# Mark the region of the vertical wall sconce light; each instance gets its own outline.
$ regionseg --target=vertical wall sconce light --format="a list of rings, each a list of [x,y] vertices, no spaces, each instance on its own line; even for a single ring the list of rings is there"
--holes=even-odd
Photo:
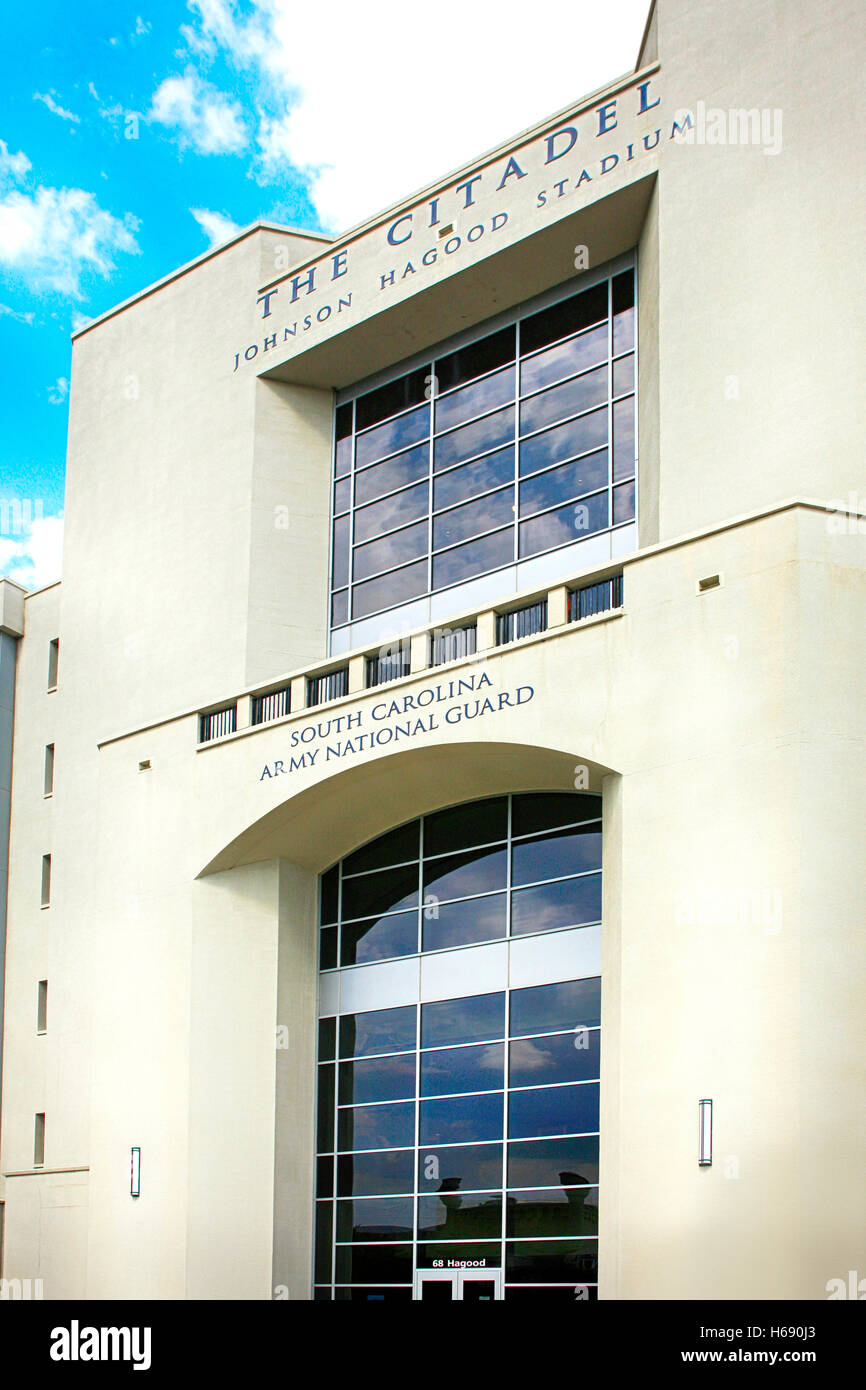
[[[141,1155],[140,1147],[131,1147],[130,1195],[134,1198],[140,1197],[140,1177]]]
[[[710,1166],[712,1162],[712,1137],[713,1115],[713,1099],[699,1099],[699,1155],[698,1160],[699,1166]]]

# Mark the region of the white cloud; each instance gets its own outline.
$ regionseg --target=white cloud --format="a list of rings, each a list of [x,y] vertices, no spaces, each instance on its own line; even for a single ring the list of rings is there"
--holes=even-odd
[[[106,277],[114,268],[113,254],[117,252],[136,253],[139,249],[133,233],[137,226],[136,220],[129,215],[122,221],[100,207],[94,195],[82,189],[58,189],[39,185],[32,194],[10,189],[0,195],[0,264],[33,288],[53,290],[76,298],[81,297],[80,276],[87,269]]]
[[[77,332],[91,322],[91,317],[83,314],[73,309],[71,316],[71,329],[73,333]]]
[[[178,132],[181,144],[190,145],[202,154],[237,152],[246,145],[248,137],[239,103],[228,99],[223,93],[205,81],[190,67],[184,75],[166,78],[155,91],[148,119],[173,128]]]
[[[66,121],[79,124],[81,119],[78,115],[67,109],[57,104],[53,97],[50,93],[42,94],[37,92],[33,94],[33,99],[42,102],[50,111]]]
[[[499,21],[488,5],[444,2],[435,7],[405,5],[405,0],[378,0],[374,8],[348,0],[334,0],[328,9],[329,43],[319,43],[299,32],[297,0],[254,0],[251,18],[241,21],[231,0],[187,0],[197,23],[186,27],[204,53],[223,49],[237,65],[258,70],[261,109],[258,137],[262,175],[275,182],[289,167],[310,173],[312,197],[327,226],[342,229],[373,214],[633,68],[650,0],[610,0],[602,7],[566,0],[548,0],[534,23],[522,25],[518,39],[512,25]]]
[[[62,404],[68,398],[69,390],[69,382],[67,378],[63,377],[59,377],[53,385],[47,388],[48,395],[50,403],[55,404]]]
[[[148,22],[145,22],[140,16],[136,16],[136,21],[135,28],[132,35],[133,38],[143,36],[151,32],[152,25]]]
[[[24,153],[10,154],[6,143],[0,139],[0,265],[30,288],[52,290],[80,299],[80,276],[87,269],[106,277],[114,268],[113,253],[120,251],[134,254],[139,250],[134,234],[139,224],[129,213],[122,221],[100,207],[94,194],[76,187],[59,189],[38,184],[30,191],[11,186],[23,182],[32,165]]]
[[[0,534],[0,573],[29,589],[40,588],[59,579],[61,572],[63,534],[63,515],[36,517],[28,524],[22,527],[21,537]]]
[[[10,317],[15,321],[24,324],[31,327],[35,319],[33,311],[17,311],[4,304],[0,303],[0,316],[6,316]]]
[[[7,180],[20,181],[31,168],[31,162],[24,153],[19,151],[16,155],[11,154],[5,141],[0,138],[0,185]]]
[[[241,230],[240,226],[223,213],[199,208],[190,208],[191,213],[207,237],[211,246],[218,245],[230,239]]]

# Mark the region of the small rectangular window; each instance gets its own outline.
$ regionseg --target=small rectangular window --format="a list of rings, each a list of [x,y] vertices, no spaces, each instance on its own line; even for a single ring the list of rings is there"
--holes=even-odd
[[[35,1115],[34,1138],[34,1167],[44,1165],[45,1117],[45,1113],[38,1113]]]
[[[53,795],[54,771],[54,756],[55,748],[54,744],[45,745],[44,772],[44,795],[47,797]]]
[[[477,626],[473,624],[462,628],[454,629],[445,628],[432,630],[430,643],[430,665],[434,667],[474,654],[476,650]]]
[[[496,644],[500,645],[545,631],[547,627],[547,599],[504,614],[497,614],[496,623]]]
[[[42,907],[48,907],[50,903],[51,885],[51,854],[45,854],[42,858],[41,903]]]
[[[57,687],[58,673],[59,649],[59,639],[52,639],[49,644],[48,677],[48,689],[51,690]]]
[[[37,1032],[44,1033],[47,1029],[47,1008],[48,986],[47,980],[41,980],[38,984],[37,1025]]]

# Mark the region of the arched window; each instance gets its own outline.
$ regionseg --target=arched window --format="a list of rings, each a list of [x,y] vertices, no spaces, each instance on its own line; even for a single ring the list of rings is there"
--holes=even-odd
[[[598,939],[601,908],[601,799],[586,793],[533,793],[487,798],[423,816],[366,844],[321,877],[322,982],[319,1029],[315,1298],[365,1301],[424,1299],[593,1300],[597,1291],[600,1002]],[[440,987],[418,983],[432,960]],[[488,968],[493,959],[502,976],[496,988]],[[464,964],[469,959],[479,967],[468,983]]]

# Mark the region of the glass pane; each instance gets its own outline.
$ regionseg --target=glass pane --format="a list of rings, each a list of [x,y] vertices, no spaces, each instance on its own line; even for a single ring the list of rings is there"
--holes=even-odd
[[[613,459],[613,479],[630,478],[635,472],[634,407],[634,396],[616,402],[613,408],[613,436],[614,440]]]
[[[601,829],[591,824],[574,829],[548,833],[544,838],[524,840],[514,844],[512,852],[512,883],[516,886],[601,868],[602,842]]]
[[[335,436],[337,440],[341,440],[352,433],[353,425],[353,402],[350,401],[337,407],[335,414]]]
[[[316,1191],[318,1197],[329,1197],[333,1195],[334,1173],[334,1158],[330,1156],[317,1157],[316,1164]]]
[[[435,428],[437,432],[453,427],[513,400],[515,392],[515,376],[513,367],[509,366],[503,370],[436,400],[435,413]]]
[[[426,862],[424,868],[424,893],[425,907],[429,906],[432,899],[444,899],[462,897],[505,888],[507,876],[507,851],[504,846],[497,848],[481,848],[468,851],[464,854],[448,856]]]
[[[577,541],[608,526],[608,493],[605,491],[553,511],[547,512],[531,520],[521,523],[519,529],[519,554],[521,558],[546,550]]]
[[[538,1190],[509,1192],[506,1205],[506,1235],[513,1237],[531,1237],[596,1236],[598,1232],[598,1187],[584,1187],[561,1190]]]
[[[336,1283],[370,1284],[375,1282],[390,1283],[410,1282],[413,1274],[411,1245],[388,1245],[359,1244],[355,1246],[336,1246]]]
[[[348,583],[349,545],[349,518],[345,516],[335,521],[333,527],[332,584],[332,588],[340,588]]]
[[[336,515],[346,511],[350,507],[351,493],[350,483],[348,479],[335,483],[334,494],[334,514]]]
[[[333,1206],[330,1201],[318,1201],[316,1205],[315,1249],[314,1279],[320,1282],[331,1281]]]
[[[421,1300],[437,1303],[451,1302],[453,1298],[453,1285],[451,1279],[430,1279],[421,1281]]]
[[[434,508],[438,509],[461,501],[466,498],[489,491],[498,485],[514,481],[514,448],[512,446],[475,460],[470,463],[438,475],[434,479]]]
[[[355,474],[355,503],[359,506],[409,483],[428,477],[429,470],[429,445],[425,443]]]
[[[406,913],[399,913],[344,923],[342,928],[341,949],[341,966],[347,966],[414,954],[418,948],[418,927],[417,910]]]
[[[515,355],[515,326],[511,325],[437,360],[434,367],[440,393],[485,373],[513,359]]]
[[[431,1268],[441,1262],[442,1267],[455,1269],[468,1266],[475,1268],[499,1268],[501,1263],[501,1246],[498,1242],[468,1243],[454,1244],[418,1244],[418,1269]]]
[[[340,1109],[338,1117],[338,1146],[340,1150],[362,1150],[395,1148],[411,1146],[414,1142],[415,1104],[411,1102],[392,1105],[359,1106],[352,1109]]]
[[[340,1019],[340,1058],[378,1054],[414,1049],[416,1033],[416,1010],[414,1005],[395,1008],[343,1015]]]
[[[357,398],[356,405],[356,429],[362,430],[426,399],[429,371],[428,367],[421,367]]]
[[[335,1289],[334,1297],[336,1301],[405,1302],[412,1301],[412,1286],[404,1287],[396,1285],[388,1287],[378,1287],[364,1286],[358,1287],[340,1286]]]
[[[518,1242],[506,1245],[506,1279],[517,1282],[558,1282],[576,1285],[583,1283],[597,1283],[597,1240],[579,1241],[534,1241]]]
[[[421,1053],[421,1095],[427,1097],[463,1092],[486,1091],[504,1087],[504,1043],[493,1043],[454,1049],[445,1049]]]
[[[608,329],[606,321],[600,326],[539,353],[535,356],[521,361],[521,394],[526,394],[582,371],[607,359],[608,348]]]
[[[510,1143],[508,1147],[508,1185],[516,1187],[531,1187],[536,1186],[567,1187],[575,1185],[597,1184],[599,1173],[599,1136],[578,1136],[573,1137]]]
[[[474,1277],[465,1281],[463,1287],[463,1301],[468,1302],[495,1301],[495,1284],[493,1280],[485,1280]]]
[[[318,1055],[319,1061],[325,1061],[334,1060],[336,1053],[336,1018],[328,1017],[319,1020],[318,1031]]]
[[[440,589],[509,563],[513,558],[513,526],[508,529],[441,553],[433,558],[433,589]]]
[[[424,820],[424,849],[426,857],[506,839],[508,806],[505,796],[461,805],[426,816]]]
[[[613,365],[613,395],[618,396],[628,393],[633,392],[635,384],[634,377],[634,371],[635,361],[634,354],[630,354],[615,361]]]
[[[425,1146],[441,1144],[461,1144],[501,1139],[503,1132],[503,1096],[501,1092],[496,1094],[480,1095],[423,1101],[420,1105],[420,1143]]]
[[[412,1098],[415,1093],[415,1054],[403,1055],[351,1062],[342,1062],[340,1066],[339,1099],[341,1105],[358,1103]]]
[[[532,514],[568,499],[578,497],[595,489],[606,487],[608,480],[608,460],[607,449],[585,456],[581,459],[535,475],[520,483],[520,517]]]
[[[406,908],[417,904],[418,892],[418,868],[416,864],[409,864],[398,868],[376,871],[343,880],[342,919],[359,918]]]
[[[564,825],[600,818],[602,813],[601,797],[585,793],[558,793],[536,794],[516,794],[512,799],[512,832],[515,837]]]
[[[524,1285],[504,1285],[504,1300],[519,1303],[536,1303],[566,1305],[573,1309],[576,1302],[597,1302],[597,1287],[586,1283],[571,1285],[566,1283],[561,1285]]]
[[[490,1039],[495,1040],[504,1038],[505,1012],[505,993],[492,993],[454,1000],[448,1000],[422,1005],[421,1014],[421,1043],[424,1048],[468,1043]]]
[[[584,1027],[591,1028],[600,1024],[601,979],[597,977],[516,990],[511,993],[511,1037],[523,1035]]]
[[[356,543],[364,542],[393,529],[404,525],[426,515],[428,508],[428,482],[424,482],[387,497],[383,500],[359,509],[355,514],[354,539]]]
[[[341,439],[337,443],[335,453],[335,478],[343,478],[351,471],[352,447],[353,442],[351,437]]]
[[[520,441],[519,472],[523,476],[605,445],[607,441],[607,407]]]
[[[502,938],[507,933],[507,899],[505,893],[448,904],[435,903],[424,908],[422,916],[423,951],[438,950]]]
[[[335,1068],[332,1064],[319,1065],[317,1083],[317,1152],[322,1153],[334,1151],[334,1102]]]
[[[394,1239],[411,1240],[413,1233],[413,1199],[408,1197],[393,1198],[341,1200],[337,1202],[337,1240],[362,1242],[374,1240],[385,1241]]]
[[[407,862],[417,858],[420,850],[419,836],[420,821],[416,820],[378,837],[349,855],[342,861],[344,876]]]
[[[377,572],[394,568],[426,552],[428,543],[428,525],[426,521],[389,535],[381,539],[355,548],[353,577],[357,582]]]
[[[337,964],[337,936],[338,930],[336,926],[323,928],[320,933],[320,953],[319,968],[323,970],[335,968]]]
[[[614,318],[613,333],[613,351],[616,356],[635,347],[634,322],[634,276],[633,269],[615,277],[612,282],[612,297]]]
[[[420,1192],[436,1193],[455,1192],[459,1189],[470,1191],[482,1189],[499,1189],[502,1185],[503,1148],[501,1143],[462,1147],[421,1149],[418,1155],[418,1183]]]
[[[332,599],[331,614],[332,625],[337,626],[345,623],[348,619],[348,590],[345,589],[334,595]]]
[[[340,1155],[337,1161],[337,1190],[339,1196],[360,1196],[397,1193],[412,1193],[413,1187],[414,1150],[399,1151],[376,1151],[364,1154]]]
[[[546,345],[606,318],[608,310],[608,286],[606,280],[599,284],[522,320],[520,330],[521,353],[527,353]]]
[[[338,921],[339,865],[335,865],[320,877],[320,921],[322,925]]]
[[[601,874],[590,874],[585,877],[517,891],[512,895],[512,934],[515,935],[598,922],[601,920]]]
[[[353,618],[359,619],[427,592],[427,563],[425,559],[420,563],[356,586],[353,590],[352,604]]]
[[[485,496],[434,517],[433,526],[433,549],[449,545],[512,521],[514,516],[514,497],[513,484],[503,490]]]
[[[595,1079],[599,1078],[599,1031],[582,1029],[570,1033],[512,1042],[510,1046],[509,1083],[511,1087],[532,1086]]]
[[[522,402],[520,408],[520,434],[529,433],[554,422],[580,413],[602,403],[607,398],[607,365],[550,388]]]
[[[440,1240],[444,1241],[490,1237],[498,1237],[501,1232],[501,1196],[497,1194],[466,1194],[456,1192],[432,1196],[419,1197],[418,1240]]]
[[[418,442],[429,435],[430,423],[430,405],[426,404],[418,409],[400,416],[356,437],[356,467],[362,467]]]
[[[504,445],[514,438],[514,406],[508,407],[437,438],[434,444],[434,470],[437,471],[475,455]]]
[[[634,482],[630,482],[613,489],[613,524],[617,525],[634,519],[635,511]]]
[[[532,1136],[589,1133],[597,1132],[599,1117],[599,1083],[591,1083],[511,1092],[509,1099],[509,1138],[528,1138]]]

